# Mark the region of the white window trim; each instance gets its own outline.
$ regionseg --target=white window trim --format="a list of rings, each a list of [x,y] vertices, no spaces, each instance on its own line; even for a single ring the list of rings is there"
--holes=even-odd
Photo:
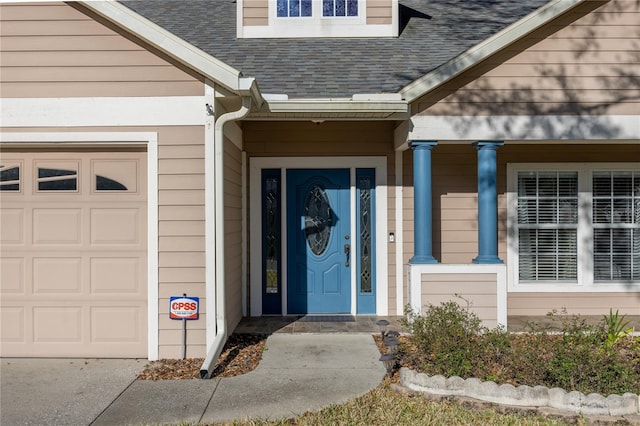
[[[350,195],[351,207],[351,235],[356,235],[355,206],[356,197],[355,174],[356,168],[374,168],[376,179],[376,291],[376,315],[388,316],[388,261],[387,232],[388,215],[387,204],[387,157],[258,157],[250,159],[250,206],[259,206],[250,209],[250,271],[251,316],[262,316],[262,250],[261,177],[263,169],[281,169],[282,203],[286,206],[286,169],[291,168],[301,169],[310,168],[345,168],[350,169],[351,186]],[[351,268],[351,314],[356,315],[357,300],[356,293],[356,268]],[[284,214],[282,220],[282,266],[282,272],[287,270],[286,260],[287,247],[286,224]],[[283,274],[282,287],[282,314],[287,315],[286,274]]]
[[[241,18],[243,11],[243,0],[239,0],[237,6],[239,11],[237,20],[238,26],[237,37],[242,38],[294,38],[317,37],[389,37],[398,35],[398,0],[390,0],[392,8],[392,22],[388,24],[367,24],[367,0],[358,0],[358,17],[322,17],[322,0],[312,0],[312,17],[277,17],[277,0],[269,0],[268,26],[244,26]]]
[[[277,0],[269,0],[269,26],[273,28],[278,34],[287,34],[288,36],[307,37],[336,36],[335,32],[342,32],[347,31],[354,26],[366,25],[366,13],[363,13],[363,7],[366,7],[366,0],[359,0],[358,5],[359,16],[355,17],[326,17],[322,16],[322,1],[318,0],[312,1],[312,15],[308,17],[277,17]]]
[[[270,22],[275,24],[280,23],[288,26],[292,25],[308,26],[312,20],[313,25],[319,25],[321,20],[327,20],[322,25],[343,25],[366,24],[366,12],[366,0],[358,0],[358,16],[323,16],[323,4],[322,0],[312,0],[312,16],[288,17],[277,17],[277,0],[269,0],[269,16]]]
[[[593,260],[591,255],[584,255],[590,253],[593,237],[591,224],[592,214],[592,202],[591,193],[592,183],[591,176],[593,171],[640,170],[640,163],[508,163],[507,168],[507,241],[508,292],[530,292],[543,293],[566,292],[604,292],[608,293],[627,292],[640,292],[640,283],[595,283],[593,279]],[[578,259],[578,278],[576,283],[518,283],[518,271],[519,257],[517,248],[518,242],[517,235],[510,231],[515,229],[517,222],[517,174],[522,171],[574,171],[578,173],[578,205],[583,207],[578,209],[578,229],[577,233]]]
[[[342,20],[348,20],[353,21],[358,20],[359,23],[367,23],[363,19],[366,15],[363,10],[366,12],[366,0],[358,0],[358,4],[357,9],[358,14],[355,16],[323,16],[323,0],[317,0],[313,2],[313,14],[315,14],[318,9],[317,16],[322,19],[326,19],[333,20],[331,19]],[[334,4],[335,9],[335,0],[333,0]],[[365,9],[362,8],[365,7]]]

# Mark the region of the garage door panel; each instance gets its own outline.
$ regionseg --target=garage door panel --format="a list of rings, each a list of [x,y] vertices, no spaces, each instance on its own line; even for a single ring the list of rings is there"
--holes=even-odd
[[[141,335],[144,331],[142,324],[146,319],[146,304],[144,307],[140,306],[100,306],[91,308],[91,342],[124,342],[135,343],[144,338]]]
[[[0,330],[2,334],[2,342],[23,343],[26,341],[26,323],[25,308],[21,306],[2,306],[0,309]]]
[[[20,245],[24,244],[25,238],[24,239],[25,209],[21,208],[2,208],[0,211],[0,244],[7,245]],[[6,202],[6,197],[1,200]]]
[[[82,293],[83,272],[82,257],[38,257],[33,259],[33,294],[58,294],[63,293],[67,294],[71,293],[80,294]]]
[[[100,152],[94,151],[50,152],[35,151],[3,153],[2,180],[16,186],[0,190],[0,279],[0,291],[2,306],[0,314],[0,356],[73,357],[144,357],[147,353],[147,256],[146,152]],[[19,171],[13,170],[6,172],[7,164],[19,165]],[[76,182],[70,186],[68,180]]]
[[[21,257],[22,258],[4,258],[0,259],[0,294],[25,294],[25,259]]]
[[[112,294],[117,293],[144,294],[146,283],[142,281],[143,272],[143,266],[140,258],[127,258],[108,257],[104,258],[91,258],[91,294]]]
[[[74,209],[70,208],[63,208],[49,209],[39,208],[33,211],[33,245],[46,244],[53,244],[57,245],[70,244],[80,245],[82,241],[82,210],[78,208]]]
[[[82,316],[83,306],[35,306],[33,309],[33,334],[35,343],[52,342],[63,343],[80,343],[82,340],[82,324],[83,326]]]
[[[91,244],[140,244],[141,228],[141,212],[140,208],[119,209],[94,209],[91,209]]]

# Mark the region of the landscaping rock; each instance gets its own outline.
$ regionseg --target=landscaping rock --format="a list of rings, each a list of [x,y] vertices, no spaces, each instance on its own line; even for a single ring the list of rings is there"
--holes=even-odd
[[[517,388],[518,396],[521,401],[522,405],[537,406],[535,407],[546,406],[549,404],[549,389],[544,386],[539,386],[531,387],[526,385],[522,385]]]
[[[581,404],[580,413],[587,415],[594,415],[598,416],[603,415],[609,415],[609,411],[606,398],[599,394],[595,393],[591,393],[585,397],[581,398]]]
[[[499,397],[498,393],[499,387],[495,382],[491,381],[484,381],[486,382],[481,382],[480,393],[477,397],[479,399],[492,402],[498,402]]]
[[[481,399],[479,397],[481,396],[483,391],[482,388],[482,381],[476,378],[470,378],[465,380],[464,389],[464,395],[469,397]]]
[[[636,415],[640,411],[639,406],[639,396],[631,393],[626,393],[621,396],[619,395],[611,395],[607,396],[606,400],[610,416]]]
[[[440,375],[430,376],[403,367],[400,371],[400,382],[403,387],[429,395],[440,398],[455,398],[459,401],[492,403],[523,410],[536,409],[541,413],[550,414],[564,413],[571,416],[584,415],[594,418],[605,418],[607,423],[619,421],[623,415],[626,420],[633,419],[640,419],[640,400],[638,395],[630,393],[622,395],[610,395],[606,397],[596,393],[585,395],[577,391],[568,392],[560,388],[549,389],[543,386],[532,387],[524,385],[516,387],[510,384],[499,385],[492,381],[482,381],[476,378],[463,379],[456,376],[446,378]],[[634,424],[634,420],[629,420]]]
[[[446,380],[446,388],[450,394],[455,395],[460,395],[464,393],[465,380],[458,376],[452,376]]]
[[[564,389],[558,388],[553,388],[549,390],[549,404],[552,408],[556,408],[570,411],[576,413],[580,413],[581,402],[583,395],[581,392],[574,391],[567,393]]]

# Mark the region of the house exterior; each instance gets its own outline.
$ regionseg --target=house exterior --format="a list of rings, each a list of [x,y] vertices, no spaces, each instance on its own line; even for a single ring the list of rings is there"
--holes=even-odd
[[[243,316],[326,314],[391,316],[449,299],[466,300],[488,325],[506,325],[511,317],[545,314],[555,308],[585,315],[601,315],[617,309],[621,314],[640,315],[640,87],[639,78],[640,8],[634,0],[566,0],[488,3],[393,0],[313,1],[223,0],[217,1],[1,2],[0,241],[1,245],[1,356],[179,357],[181,322],[169,320],[169,297],[186,295],[200,297],[200,319],[188,323],[187,356],[216,359],[226,338]]]

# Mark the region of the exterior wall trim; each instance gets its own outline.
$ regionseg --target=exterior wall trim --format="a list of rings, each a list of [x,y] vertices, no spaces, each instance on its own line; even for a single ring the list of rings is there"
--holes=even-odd
[[[409,140],[467,141],[488,140],[558,140],[564,143],[569,141],[596,140],[599,144],[606,140],[627,141],[637,144],[640,137],[640,115],[580,116],[558,115],[525,116],[515,115],[504,115],[502,116],[415,116],[411,118],[410,125],[402,127],[406,132],[406,139],[400,132],[400,127],[396,136],[396,148],[401,148]]]
[[[144,146],[147,150],[147,223],[147,268],[148,284],[147,293],[148,315],[148,360],[157,360],[159,356],[159,320],[158,255],[158,135],[154,132],[72,132],[12,133],[0,133],[0,146],[7,145],[24,147],[43,146],[54,146],[58,147],[71,146],[94,146],[98,144],[112,146]]]
[[[507,326],[507,274],[506,265],[502,264],[408,264],[409,293],[410,305],[415,312],[422,312],[422,282],[421,278],[422,274],[496,274],[497,282],[497,320],[498,326]]]
[[[261,169],[282,169],[282,187],[286,188],[286,175],[284,171],[288,168],[347,168],[352,170],[352,177],[355,172],[355,168],[376,168],[376,236],[376,274],[378,278],[376,300],[376,315],[388,315],[388,259],[387,236],[388,221],[387,200],[387,157],[257,157],[251,158],[249,163],[250,201],[251,208],[249,220],[250,228],[250,295],[250,316],[262,316],[262,275],[261,270],[262,248],[261,239],[262,235],[261,214]],[[282,271],[286,270],[286,225],[283,216],[282,231],[283,244],[281,248],[283,255]],[[352,178],[350,195],[353,206],[355,198],[355,182]],[[283,293],[283,298],[286,302],[286,279],[282,281]],[[355,298],[352,293],[352,315],[356,314]],[[355,235],[355,221],[352,216],[351,234]],[[355,282],[355,268],[352,268],[351,275],[352,283]],[[286,315],[286,303],[283,303],[283,314]],[[286,204],[286,194],[283,193],[282,202]]]
[[[395,234],[395,254],[396,298],[396,311],[398,315],[404,312],[404,300],[405,302],[404,285],[405,281],[402,266],[404,262],[404,252],[403,248],[404,244],[404,224],[403,219],[404,203],[403,194],[404,190],[403,175],[404,168],[403,161],[403,151],[395,151]]]
[[[173,96],[171,97],[87,97],[65,98],[3,98],[0,119],[3,127],[57,127],[62,125],[70,127],[77,126],[136,126],[205,125],[205,105],[206,101],[204,96]]]

